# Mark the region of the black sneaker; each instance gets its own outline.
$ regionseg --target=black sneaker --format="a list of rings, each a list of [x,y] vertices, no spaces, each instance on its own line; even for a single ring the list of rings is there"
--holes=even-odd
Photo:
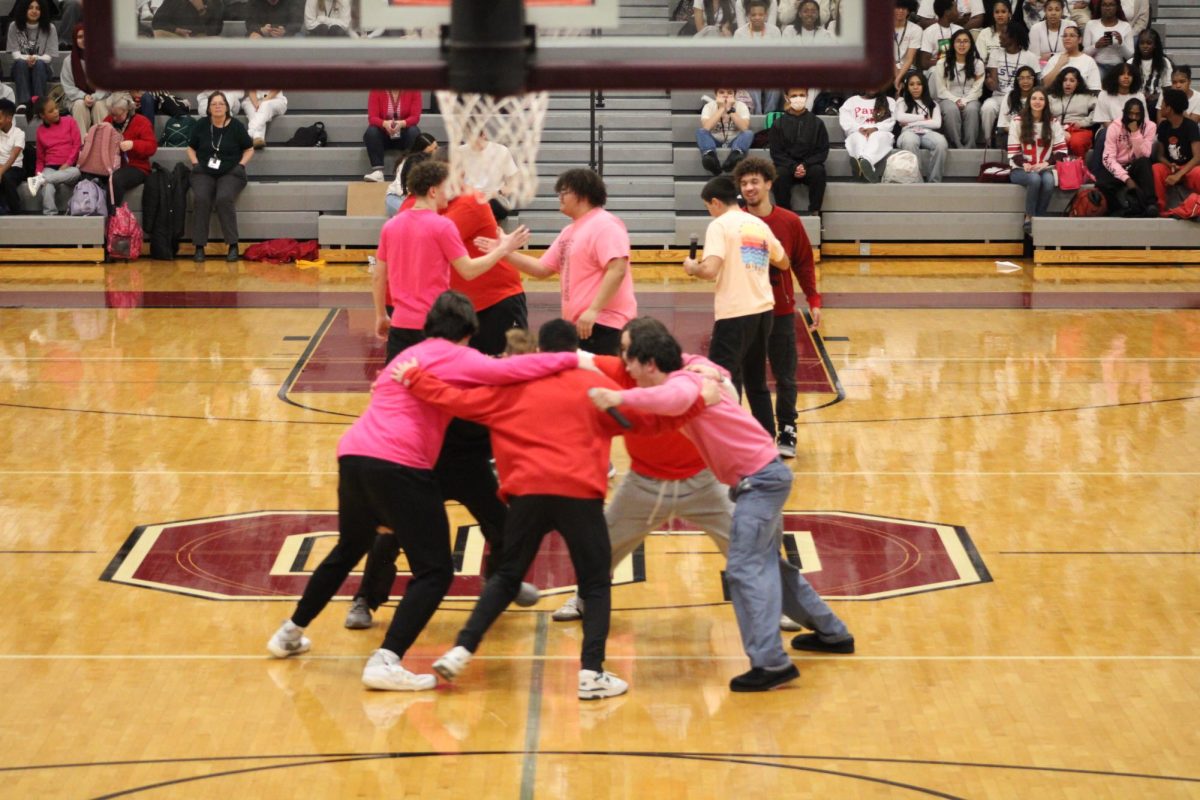
[[[742,151],[732,150],[722,166],[722,170],[727,173],[732,173],[738,163],[744,159],[746,154]]]
[[[206,259],[206,255],[205,251],[203,247],[197,247],[194,254],[193,260],[197,263],[204,263]]]
[[[239,248],[237,244],[233,244],[228,246],[226,257],[226,262],[234,263],[240,260]]]
[[[795,427],[790,425],[782,426],[777,438],[777,446],[779,454],[785,458],[794,458],[796,451],[796,436]]]
[[[868,183],[879,183],[881,178],[874,166],[867,158],[859,158],[857,161],[859,165],[862,176]]]
[[[843,641],[835,642],[827,642],[822,640],[817,633],[805,633],[795,636],[792,640],[791,644],[794,649],[807,651],[837,654],[853,654],[855,650],[855,643],[853,637]]]
[[[713,175],[719,175],[721,171],[721,164],[715,152],[710,151],[703,154],[702,159],[702,166]]]
[[[741,675],[737,676],[730,681],[730,690],[736,692],[758,692],[767,691],[796,679],[800,676],[798,668],[792,663],[786,669],[774,671],[756,667]]]

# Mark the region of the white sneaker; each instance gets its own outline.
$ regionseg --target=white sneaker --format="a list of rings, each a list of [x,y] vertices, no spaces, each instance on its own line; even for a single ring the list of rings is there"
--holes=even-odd
[[[421,691],[435,689],[438,681],[433,674],[414,674],[403,667],[400,663],[399,657],[393,652],[382,648],[375,651],[365,665],[362,677],[364,685],[372,689],[392,691]]]
[[[267,648],[271,655],[277,658],[285,658],[305,653],[311,649],[311,641],[303,635],[303,629],[288,620],[284,622],[267,643]]]
[[[584,669],[579,671],[579,681],[578,698],[586,700],[600,699],[619,696],[626,693],[629,684],[608,671],[600,672]]]
[[[781,615],[780,626],[781,630],[790,632],[794,632],[804,630],[803,626],[789,617],[785,614]]]
[[[557,622],[572,621],[581,619],[582,613],[583,601],[576,595],[572,595],[563,605],[552,614],[552,620]]]
[[[518,594],[514,600],[515,604],[521,607],[530,607],[536,605],[540,598],[540,593],[538,589],[534,584],[527,582],[522,582]]]
[[[452,681],[465,669],[473,654],[463,646],[455,646],[434,662],[433,668],[445,681]]]
[[[44,176],[40,174],[38,174],[27,178],[27,187],[31,195],[36,197],[46,182]]]
[[[383,182],[384,178],[383,170],[377,169],[364,175],[364,180],[370,182]]]

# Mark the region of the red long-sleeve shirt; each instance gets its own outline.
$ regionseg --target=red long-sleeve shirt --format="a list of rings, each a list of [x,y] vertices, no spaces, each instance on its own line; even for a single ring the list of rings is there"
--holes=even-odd
[[[612,438],[624,431],[609,415],[596,409],[586,395],[592,387],[621,388],[606,376],[585,370],[568,370],[546,378],[508,386],[484,386],[465,389],[454,388],[429,373],[417,369],[409,381],[409,391],[423,402],[456,416],[489,426],[500,484],[500,497],[544,494],[583,499],[603,499],[607,491],[607,476]],[[633,411],[625,415],[637,430],[662,431],[676,428],[705,410],[704,402],[701,398],[681,417],[665,418]]]
[[[124,140],[134,142],[131,150],[121,152],[128,165],[136,168],[146,174],[150,173],[151,169],[150,158],[156,153],[158,146],[154,133],[153,126],[147,118],[141,114],[130,112],[123,135]],[[110,114],[104,121],[117,126]]]
[[[412,127],[419,122],[421,114],[421,93],[417,91],[399,91],[399,103],[393,103],[396,112],[394,116],[388,113],[389,93],[394,98],[395,94],[385,90],[371,90],[368,96],[368,117],[370,125],[382,128],[385,120],[399,119],[404,121],[407,127]]]
[[[799,216],[787,209],[773,205],[771,213],[761,218],[780,242],[789,258],[792,272],[798,281],[810,307],[814,309],[821,307],[821,296],[817,290],[815,276],[815,264],[811,244]],[[769,274],[774,300],[773,316],[781,316],[795,313],[794,285],[789,273],[771,268]]]

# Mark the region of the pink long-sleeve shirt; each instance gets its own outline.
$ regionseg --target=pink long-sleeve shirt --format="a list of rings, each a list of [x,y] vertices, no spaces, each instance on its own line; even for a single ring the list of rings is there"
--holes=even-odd
[[[36,139],[36,170],[39,175],[44,170],[46,165],[65,166],[75,166],[82,144],[79,127],[73,118],[65,116],[53,125],[42,124],[37,128]]]
[[[733,396],[724,393],[721,401],[709,407],[680,429],[693,442],[702,457],[720,482],[735,486],[742,478],[757,472],[779,456],[775,441],[748,412],[744,410]],[[628,389],[621,392],[622,404],[634,409],[667,416],[679,416],[691,408],[700,392],[704,378],[700,374],[681,370],[670,374],[665,383],[653,387]]]
[[[369,407],[342,437],[337,450],[338,457],[352,455],[372,457],[419,469],[432,469],[437,460],[451,415],[419,400],[406,387],[392,379],[390,363],[374,382]],[[396,359],[416,359],[420,368],[454,386],[465,387],[486,384],[509,384],[543,377],[578,366],[578,357],[575,352],[535,354],[495,360],[475,350],[435,337],[404,350]]]
[[[1108,126],[1103,155],[1103,164],[1115,178],[1123,182],[1129,178],[1126,167],[1137,158],[1150,157],[1156,140],[1156,123],[1147,121],[1141,132],[1130,134],[1120,119],[1114,121]]]

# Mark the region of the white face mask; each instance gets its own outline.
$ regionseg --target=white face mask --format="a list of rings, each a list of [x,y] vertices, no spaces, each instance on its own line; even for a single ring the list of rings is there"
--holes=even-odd
[[[801,111],[805,109],[807,101],[807,97],[803,96],[790,97],[788,101],[791,109],[797,111]]]

